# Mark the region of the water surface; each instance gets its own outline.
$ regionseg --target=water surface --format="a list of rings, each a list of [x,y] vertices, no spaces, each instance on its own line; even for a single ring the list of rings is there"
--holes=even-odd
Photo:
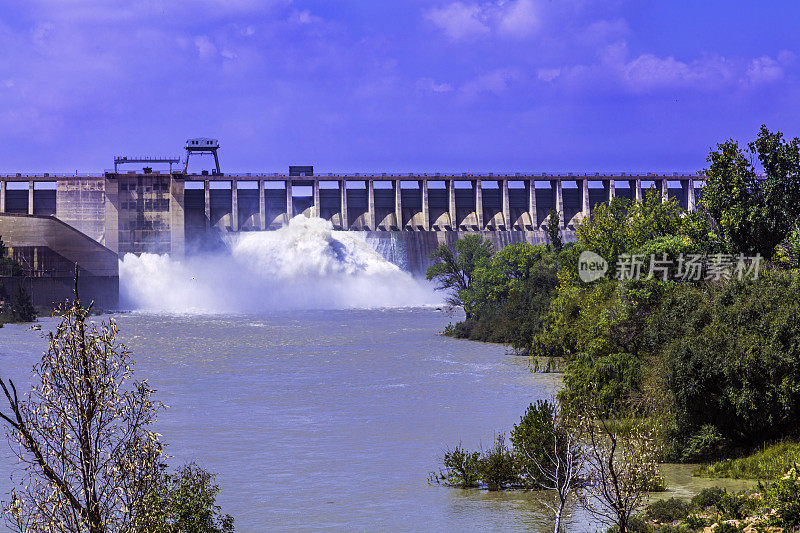
[[[213,316],[126,314],[116,316],[123,340],[135,354],[137,378],[147,378],[169,408],[160,416],[157,430],[165,436],[172,465],[194,460],[219,476],[221,507],[235,517],[237,531],[298,530],[412,531],[449,530],[472,531],[529,531],[543,524],[539,507],[529,493],[490,494],[479,490],[461,491],[427,484],[427,473],[436,467],[445,445],[461,442],[470,447],[489,446],[495,433],[508,431],[530,402],[551,396],[559,381],[556,375],[531,374],[524,359],[509,354],[502,346],[450,339],[436,335],[452,319],[440,311],[423,309],[308,311],[256,316]],[[24,382],[45,346],[40,332],[26,331],[25,326],[7,326],[0,331],[0,374]],[[3,446],[2,472],[11,467],[7,448]],[[54,319],[42,319],[43,332],[54,326]],[[2,475],[0,489],[7,494],[7,476]]]
[[[509,354],[503,346],[450,339],[437,335],[452,318],[431,308],[381,310],[297,311],[267,315],[196,316],[133,313],[116,315],[123,340],[135,354],[137,379],[147,378],[168,408],[159,418],[157,430],[164,435],[173,466],[193,460],[218,475],[221,507],[235,517],[237,531],[548,531],[552,526],[534,493],[451,489],[427,483],[427,473],[437,467],[445,445],[460,443],[473,449],[491,445],[494,434],[508,432],[530,402],[551,397],[561,381],[559,374],[532,374],[525,359]],[[26,390],[30,369],[47,345],[41,335],[56,324],[54,319],[42,319],[43,332],[27,331],[27,326],[11,325],[0,330],[0,376],[13,378]],[[691,467],[670,465],[664,468],[671,492],[657,497],[688,497],[702,487],[725,482],[690,477]],[[0,445],[0,492],[4,500],[9,489],[8,474],[15,464],[6,445]],[[581,512],[569,522],[569,531],[595,531]]]

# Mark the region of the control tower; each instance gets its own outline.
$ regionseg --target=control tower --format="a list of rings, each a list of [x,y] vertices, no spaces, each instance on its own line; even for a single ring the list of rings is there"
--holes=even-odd
[[[215,169],[212,173],[212,175],[221,175],[221,173],[218,156],[217,152],[219,148],[219,143],[217,139],[205,138],[193,138],[187,140],[185,145],[186,155],[186,162],[184,172],[184,174],[188,173],[189,156],[193,153],[212,154],[215,161]]]

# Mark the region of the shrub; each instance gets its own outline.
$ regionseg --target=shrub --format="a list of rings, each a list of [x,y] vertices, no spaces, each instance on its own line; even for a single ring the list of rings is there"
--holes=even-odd
[[[518,452],[516,459],[520,464],[523,480],[528,487],[536,487],[540,482],[540,473],[535,464],[534,459],[541,464],[547,464],[546,454],[546,447],[552,446],[554,430],[553,419],[556,407],[554,403],[540,400],[534,404],[530,404],[522,417],[518,425],[514,425],[510,435],[510,440],[514,448]]]
[[[481,457],[479,463],[479,467],[480,477],[490,491],[500,490],[514,484],[517,480],[514,459],[510,451],[506,445],[504,435],[500,434],[497,438],[493,447],[486,451]]]
[[[17,286],[17,290],[12,298],[10,306],[10,320],[13,322],[32,322],[36,320],[37,314],[30,297],[22,282]]]
[[[194,533],[230,533],[234,531],[233,518],[229,515],[222,515],[215,499],[220,489],[214,482],[214,476],[193,463],[179,469],[175,475],[164,474],[158,490],[146,497],[139,505],[136,531],[140,533],[178,533],[190,531]]]
[[[443,460],[443,465],[445,470],[442,476],[446,484],[466,488],[477,486],[480,478],[479,464],[480,460],[480,452],[467,452],[460,444],[451,449],[446,450]]]
[[[689,514],[685,519],[684,523],[689,529],[695,530],[704,528],[710,524],[710,520],[706,517],[696,514]]]
[[[647,523],[643,517],[639,515],[632,515],[628,521],[626,531],[629,533],[650,533],[650,529]],[[615,525],[608,528],[607,533],[619,533],[619,526]]]
[[[714,529],[714,533],[741,533],[743,529],[734,524],[727,522],[720,522]]]
[[[709,507],[715,507],[722,498],[726,492],[722,487],[712,487],[703,489],[691,499],[691,504],[701,509],[705,509]]]
[[[778,478],[785,474],[795,463],[800,463],[800,443],[784,441],[763,448],[747,456],[734,459],[726,459],[713,463],[701,466],[697,471],[697,475],[712,477],[755,479],[765,480]]]
[[[687,517],[692,508],[691,504],[678,498],[672,498],[665,500],[658,500],[651,503],[646,506],[645,517],[649,520],[653,520],[659,522],[671,522],[684,519]]]
[[[706,424],[701,427],[699,431],[689,438],[683,451],[681,459],[686,462],[691,462],[699,460],[718,457],[726,447],[726,440],[717,427],[711,424]]]
[[[763,504],[768,512],[774,508],[775,513],[770,520],[771,524],[777,526],[784,528],[800,528],[800,479],[796,469],[783,479],[777,481],[767,486],[759,485],[762,494]]]
[[[742,493],[731,493],[724,491],[719,499],[714,505],[718,512],[726,519],[731,519],[740,520],[744,518],[748,515],[748,511],[752,509],[754,505],[752,500],[746,495]]]

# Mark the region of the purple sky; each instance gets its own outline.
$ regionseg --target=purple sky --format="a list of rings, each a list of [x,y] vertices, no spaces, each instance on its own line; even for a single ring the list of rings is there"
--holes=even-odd
[[[791,136],[800,135],[800,3],[792,1],[542,0],[435,1],[415,0],[140,0],[0,0],[0,171],[101,171],[112,166],[113,155],[180,155],[186,137],[218,137],[223,171],[285,171],[289,164],[313,164],[318,171],[496,171],[695,171],[704,167],[709,147],[726,138],[750,141],[762,122]]]

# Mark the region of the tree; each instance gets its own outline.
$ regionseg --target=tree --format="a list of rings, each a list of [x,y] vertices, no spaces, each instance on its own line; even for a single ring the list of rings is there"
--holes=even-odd
[[[447,300],[450,305],[462,307],[468,319],[473,317],[473,306],[469,298],[472,288],[474,270],[485,260],[494,254],[494,248],[490,240],[485,240],[479,235],[469,235],[455,242],[455,255],[445,243],[428,257],[434,262],[427,270],[426,279],[438,282],[437,290],[443,290],[449,293]]]
[[[560,229],[560,219],[559,214],[556,210],[552,210],[549,215],[547,229],[548,240],[552,249],[557,252],[560,252],[563,247]]]
[[[7,522],[17,531],[87,531],[94,533],[135,529],[137,525],[135,513],[136,503],[156,489],[161,465],[161,447],[157,435],[149,429],[155,418],[159,406],[151,397],[153,391],[143,382],[129,383],[132,377],[130,352],[116,341],[117,327],[113,320],[98,326],[86,322],[92,308],[83,307],[77,295],[77,277],[75,299],[66,307],[56,332],[49,335],[49,348],[32,372],[39,383],[23,398],[19,397],[13,381],[0,381],[11,414],[0,413],[0,417],[7,423],[16,454],[25,469],[24,477],[13,491],[6,512]]]
[[[10,304],[10,318],[12,322],[32,322],[36,320],[37,314],[35,307],[33,305],[30,297],[22,282],[18,284],[18,285]]]
[[[693,236],[701,231],[697,228],[702,226],[695,217],[685,219],[684,214],[674,199],[664,201],[662,195],[653,187],[645,193],[643,201],[632,201],[616,195],[610,202],[601,204],[595,207],[589,218],[583,220],[576,230],[577,241],[584,249],[600,254],[613,268],[618,256],[624,253],[630,253],[653,240],[667,237],[684,236],[690,230]],[[614,276],[612,267],[606,276]]]
[[[160,478],[158,488],[137,503],[137,533],[179,533],[183,532],[202,533],[229,533],[234,531],[233,518],[229,515],[222,515],[215,499],[220,489],[214,482],[214,476],[193,463],[180,468],[176,475],[166,474]]]
[[[521,455],[522,469],[526,478],[531,481],[534,488],[555,492],[556,502],[552,503],[545,497],[541,501],[554,515],[554,533],[560,533],[563,514],[567,503],[579,491],[584,473],[584,448],[581,443],[580,425],[570,425],[555,402],[541,401],[529,407],[519,426],[515,426],[512,435],[512,441],[517,452]]]
[[[708,157],[709,167],[705,170],[706,184],[701,203],[711,217],[717,231],[728,245],[730,251],[752,255],[759,253],[767,258],[771,257],[777,245],[781,243],[797,225],[800,214],[800,139],[795,138],[787,143],[780,132],[771,132],[763,125],[756,140],[743,149],[732,139],[718,145],[717,150],[711,151]],[[755,155],[764,171],[764,179],[759,179],[751,160]]]
[[[640,508],[646,494],[660,483],[657,458],[658,452],[656,433],[647,422],[639,419],[630,421],[610,420],[609,413],[591,407],[582,413],[582,422],[586,443],[587,490],[581,492],[582,503],[593,516],[608,525],[616,524],[620,533],[626,533],[633,513]]]
[[[14,276],[22,274],[22,269],[20,265],[10,257],[7,254],[7,250],[0,235],[0,276],[7,276],[9,275]]]

